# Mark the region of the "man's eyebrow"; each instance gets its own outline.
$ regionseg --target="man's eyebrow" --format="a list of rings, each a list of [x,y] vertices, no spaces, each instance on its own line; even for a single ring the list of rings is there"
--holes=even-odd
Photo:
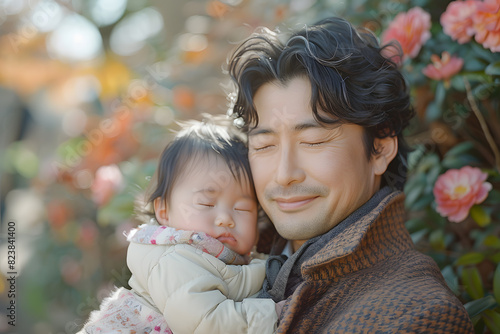
[[[308,129],[313,128],[324,128],[324,126],[323,126],[317,122],[312,120],[313,121],[308,121],[301,123],[296,124],[293,128],[293,131],[298,132]],[[252,128],[248,133],[248,137],[253,136],[265,134],[273,134],[277,133],[273,130],[266,128]]]
[[[253,129],[249,130],[248,135],[249,137],[252,136],[266,134],[273,134],[276,132],[270,129],[264,128],[251,128]]]
[[[322,125],[315,121],[307,121],[307,122],[296,124],[294,127],[294,131],[298,132],[304,130],[312,128],[324,128]]]

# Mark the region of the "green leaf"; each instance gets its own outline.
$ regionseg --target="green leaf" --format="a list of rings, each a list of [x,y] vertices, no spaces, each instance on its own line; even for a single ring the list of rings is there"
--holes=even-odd
[[[488,257],[489,259],[495,263],[500,263],[500,252],[489,256]]]
[[[444,157],[455,156],[460,155],[464,153],[473,149],[474,148],[474,144],[473,143],[469,141],[465,141],[454,146],[454,147],[447,151]]]
[[[457,169],[467,165],[471,165],[475,164],[479,161],[478,160],[475,156],[468,154],[459,154],[461,155],[445,156],[442,161],[442,165],[446,168],[451,169]]]
[[[446,90],[443,83],[442,82],[438,82],[436,87],[435,98],[436,104],[438,108],[442,109],[442,105],[444,101],[446,94]]]
[[[492,235],[488,235],[484,240],[483,243],[485,246],[497,249],[500,249],[500,238],[499,238],[496,236]]]
[[[440,163],[440,159],[438,155],[436,154],[429,154],[424,157],[420,162],[416,171],[422,173],[427,173],[427,171]]]
[[[134,209],[134,198],[132,194],[128,193],[119,194],[112,198],[108,204],[98,210],[97,217],[98,223],[104,226],[111,224],[116,224],[124,220],[133,215]]]
[[[498,304],[494,298],[493,296],[489,295],[488,296],[466,303],[464,306],[470,318],[472,318],[480,314],[485,310],[494,308],[498,306]]]
[[[480,58],[484,60],[488,63],[491,63],[495,61],[495,55],[491,52],[478,44],[474,43],[467,44],[471,46],[471,51],[473,51],[475,55],[479,56]]]
[[[80,137],[76,137],[71,139],[60,145],[57,149],[58,155],[61,157],[62,161],[61,160],[62,165],[70,167],[74,167],[81,163],[85,153],[82,149],[86,142],[84,138]]]
[[[490,180],[495,182],[500,181],[500,173],[498,172],[494,169],[483,169],[484,172],[488,173],[489,176],[488,177]],[[500,82],[499,83],[500,85]]]
[[[408,208],[412,208],[412,206],[419,198],[425,188],[425,183],[423,184],[418,184],[413,187],[413,189],[406,194],[405,202],[405,206]]]
[[[465,254],[458,259],[455,263],[456,266],[463,265],[472,265],[477,264],[483,261],[485,257],[484,254],[477,252],[473,252]]]
[[[473,95],[476,99],[483,100],[489,97],[490,97],[491,93],[495,90],[496,84],[492,83],[481,83],[472,90]]]
[[[481,61],[475,58],[469,58],[464,64],[463,70],[467,72],[470,72],[483,71],[485,66]]]
[[[433,101],[429,103],[427,107],[425,116],[427,121],[430,122],[434,121],[440,118],[442,114],[442,108],[437,105],[436,101]]]
[[[425,236],[428,231],[428,229],[424,229],[413,233],[410,235],[414,244],[416,244]]]
[[[423,157],[426,149],[424,145],[420,144],[416,145],[415,144],[414,150],[408,154],[407,160],[408,160],[409,169],[412,170],[416,167]]]
[[[426,228],[426,224],[425,220],[421,217],[415,217],[417,218],[412,218],[406,221],[405,225],[406,227],[409,231],[411,233],[418,231],[419,231]]]
[[[484,203],[485,204],[490,204],[497,205],[499,202],[500,204],[500,191],[496,190],[497,189],[492,189],[489,193],[487,198]]]
[[[3,157],[3,164],[6,171],[12,172],[16,172],[22,176],[26,178],[33,178],[38,173],[39,165],[39,160],[33,151],[32,151],[22,142],[15,142],[9,145]]]
[[[433,186],[436,181],[438,177],[441,173],[441,166],[433,166],[435,167],[431,168],[427,175],[427,184]]]
[[[431,205],[434,200],[434,196],[431,194],[425,194],[419,198],[416,202],[414,202],[411,209],[416,211],[421,210]]]
[[[463,92],[464,90],[465,92],[465,85],[463,80],[463,76],[459,75],[456,75],[451,78],[451,85],[455,90]]]
[[[480,83],[488,82],[488,79],[491,79],[491,77],[485,74],[484,75],[483,69],[484,71],[484,65],[482,68],[477,70],[477,72],[473,72],[465,73],[464,76],[471,84],[477,82],[482,82]]]
[[[445,247],[444,231],[440,229],[431,232],[430,237],[429,235],[429,240],[432,247],[437,250],[443,250]]]
[[[491,222],[491,217],[482,207],[478,205],[475,205],[471,208],[470,213],[471,216],[474,220],[479,226],[483,227],[488,226]]]
[[[497,267],[494,274],[493,281],[493,294],[497,302],[500,303],[500,265],[497,265]]]
[[[454,293],[454,294],[458,296],[460,292],[459,289],[458,277],[457,276],[453,270],[452,266],[448,265],[441,270],[443,276],[446,282],[449,287]]]
[[[497,61],[487,66],[485,70],[485,73],[489,75],[500,75],[500,61]]]
[[[462,270],[461,278],[467,292],[473,299],[481,299],[484,295],[484,290],[480,274],[476,267],[469,267]]]
[[[474,326],[474,333],[484,333],[485,331],[485,326],[486,328],[484,321],[481,316],[474,316],[476,317],[472,317],[471,320]]]
[[[491,331],[493,333],[500,333],[500,314],[497,312],[493,310],[485,310],[483,313],[483,318],[487,326]]]
[[[426,177],[424,173],[418,173],[416,174],[411,176],[409,180],[406,183],[404,189],[405,194],[407,194],[412,191],[413,188],[421,185],[426,183]]]

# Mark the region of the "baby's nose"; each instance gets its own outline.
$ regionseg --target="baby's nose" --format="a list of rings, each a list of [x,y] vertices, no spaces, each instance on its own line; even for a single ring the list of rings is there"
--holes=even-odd
[[[219,227],[227,227],[234,228],[235,224],[233,220],[231,215],[225,212],[224,213],[220,213],[216,218],[215,221],[215,225]]]

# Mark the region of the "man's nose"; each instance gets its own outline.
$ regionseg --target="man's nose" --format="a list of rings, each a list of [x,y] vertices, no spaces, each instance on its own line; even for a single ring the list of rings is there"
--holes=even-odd
[[[234,228],[235,226],[235,224],[231,214],[230,215],[227,211],[223,211],[219,213],[218,214],[215,220],[215,225],[219,227],[225,227]]]
[[[305,173],[301,166],[301,163],[298,159],[298,153],[296,149],[291,145],[282,145],[279,157],[277,168],[275,174],[275,182],[282,186],[287,186],[296,183],[302,182],[305,178]]]

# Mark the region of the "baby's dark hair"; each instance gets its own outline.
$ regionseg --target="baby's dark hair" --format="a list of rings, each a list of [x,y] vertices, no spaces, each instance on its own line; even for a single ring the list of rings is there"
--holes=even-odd
[[[195,164],[197,160],[215,157],[225,162],[233,176],[238,182],[247,182],[254,189],[253,181],[247,154],[246,138],[233,123],[234,119],[224,116],[214,116],[207,114],[203,114],[203,121],[192,120],[180,123],[181,128],[174,138],[165,148],[160,157],[156,172],[144,201],[138,204],[137,208],[139,219],[144,220],[154,217],[153,203],[155,199],[160,198],[164,201],[169,199],[173,188],[178,179]]]

